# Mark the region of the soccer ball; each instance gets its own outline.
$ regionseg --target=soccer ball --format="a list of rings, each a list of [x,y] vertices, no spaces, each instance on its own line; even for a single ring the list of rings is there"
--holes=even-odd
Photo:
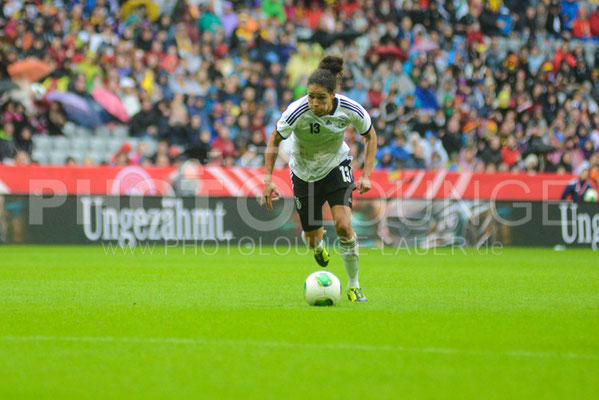
[[[585,202],[596,202],[598,197],[598,194],[596,190],[591,188],[585,191],[583,198]]]
[[[304,296],[308,304],[316,306],[328,306],[335,305],[340,300],[342,288],[339,279],[332,273],[324,271],[320,271],[310,274],[304,283]]]

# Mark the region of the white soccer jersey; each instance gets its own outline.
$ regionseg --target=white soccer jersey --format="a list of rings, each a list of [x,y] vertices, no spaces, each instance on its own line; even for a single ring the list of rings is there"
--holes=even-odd
[[[349,124],[353,124],[361,135],[367,134],[371,128],[371,119],[368,113],[361,105],[345,96],[336,93],[332,112],[319,118],[309,108],[307,95],[290,104],[277,123],[277,132],[284,139],[288,139],[283,142],[283,149],[290,157],[289,164],[292,171],[299,178],[307,182],[317,181],[325,177],[330,171],[347,158],[349,151],[349,147],[344,140],[344,134]]]

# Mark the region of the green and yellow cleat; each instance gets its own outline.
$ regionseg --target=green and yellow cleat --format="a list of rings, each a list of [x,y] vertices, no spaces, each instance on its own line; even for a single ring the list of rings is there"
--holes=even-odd
[[[361,288],[355,287],[350,287],[348,290],[347,295],[348,293],[348,299],[352,302],[367,302],[367,298],[363,295]]]
[[[326,246],[326,230],[324,230],[322,239],[323,247],[321,251],[320,252],[314,251],[314,255],[315,259],[320,266],[324,268],[325,267],[327,267],[330,258],[328,250]]]
[[[323,245],[323,249],[319,252],[317,253],[315,250],[314,255],[315,259],[320,266],[323,267],[327,267],[330,258],[329,255],[328,250]]]

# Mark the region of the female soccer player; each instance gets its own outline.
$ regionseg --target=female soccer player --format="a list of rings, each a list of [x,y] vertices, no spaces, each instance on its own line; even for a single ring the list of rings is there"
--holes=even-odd
[[[351,225],[352,192],[357,188],[359,193],[364,193],[371,189],[369,177],[372,170],[377,146],[376,134],[367,111],[359,104],[345,96],[336,93],[337,83],[343,72],[343,58],[328,56],[321,60],[318,68],[309,76],[307,95],[290,104],[281,117],[269,139],[265,156],[265,185],[260,204],[266,204],[267,210],[272,210],[272,202],[279,199],[279,194],[272,180],[272,173],[280,145],[283,140],[289,140],[289,149],[291,176],[296,206],[303,229],[302,237],[313,250],[315,258],[320,266],[327,267],[329,260],[329,255],[323,235],[322,207],[327,201],[331,209],[349,282],[348,297],[351,301],[367,301],[361,290],[358,279],[359,262],[357,237]],[[356,186],[350,164],[349,147],[344,141],[344,134],[350,122],[366,140],[366,154],[363,172]]]

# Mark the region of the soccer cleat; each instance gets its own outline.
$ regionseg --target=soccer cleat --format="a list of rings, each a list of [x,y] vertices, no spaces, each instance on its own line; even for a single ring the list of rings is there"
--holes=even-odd
[[[323,246],[322,250],[320,252],[314,251],[314,255],[315,259],[320,266],[324,268],[328,265],[330,257],[328,251],[326,247],[326,231],[324,231],[322,240]]]
[[[363,295],[361,288],[355,287],[350,287],[348,290],[347,295],[348,293],[348,299],[352,302],[367,302],[367,298]]]

